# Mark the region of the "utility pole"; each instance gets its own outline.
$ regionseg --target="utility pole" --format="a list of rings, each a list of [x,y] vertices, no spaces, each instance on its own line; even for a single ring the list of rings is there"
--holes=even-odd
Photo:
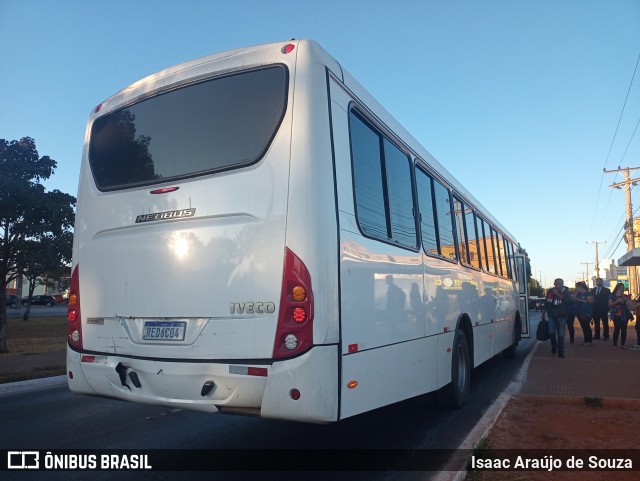
[[[598,245],[601,244],[605,244],[606,242],[607,241],[601,242],[595,241],[591,241],[592,244],[595,244],[595,262],[596,278],[600,278],[599,258],[598,249]]]
[[[585,279],[587,282],[588,284],[589,275],[588,277],[589,269],[589,265],[592,263],[586,262],[582,262],[583,265],[586,265]]]
[[[630,179],[630,170],[640,170],[640,167],[630,168],[629,167],[623,168],[618,167],[618,169],[610,170],[603,169],[603,173],[623,172],[624,176],[624,181],[612,184],[610,187],[621,189],[620,188],[624,187],[626,194],[626,220],[625,225],[626,233],[625,235],[627,243],[627,252],[632,251],[635,247],[635,236],[633,222],[633,213],[631,195],[631,188],[640,178]],[[634,297],[638,295],[637,271],[635,266],[628,266],[629,288],[629,293]]]

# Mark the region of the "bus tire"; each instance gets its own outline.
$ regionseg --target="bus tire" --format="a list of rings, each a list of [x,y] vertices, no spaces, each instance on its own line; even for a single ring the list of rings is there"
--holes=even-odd
[[[460,409],[465,404],[469,396],[470,388],[471,363],[470,358],[469,348],[466,336],[462,330],[458,329],[455,334],[452,353],[451,382],[437,391],[436,396],[439,405],[446,408]]]
[[[521,337],[521,324],[519,319],[514,326],[513,335],[513,340],[512,345],[502,351],[503,358],[507,359],[511,359],[515,358],[516,354],[516,349],[519,341]]]

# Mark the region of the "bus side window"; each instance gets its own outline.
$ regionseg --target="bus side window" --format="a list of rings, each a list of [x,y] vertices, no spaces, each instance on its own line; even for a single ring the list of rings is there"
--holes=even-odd
[[[471,265],[477,269],[481,269],[481,256],[476,228],[475,213],[470,207],[465,214],[465,223],[467,235],[469,256]]]
[[[485,239],[487,247],[488,255],[488,267],[491,274],[497,275],[495,243],[494,242],[494,237],[492,234],[493,230],[487,221],[485,224]]]
[[[354,190],[355,188],[356,218],[364,234],[379,238],[387,238],[389,234],[387,230],[381,161],[382,155],[379,135],[373,131],[358,117],[352,113],[350,117],[350,126]]]
[[[457,261],[457,258],[451,201],[449,190],[434,178],[434,191],[435,203],[438,221],[438,232],[441,251],[441,255],[446,258],[453,261]]]
[[[438,181],[419,169],[416,169],[416,180],[419,205],[421,216],[422,242],[424,249],[427,254],[438,256],[453,261],[457,261],[454,230],[451,212],[451,203],[448,189]]]
[[[415,250],[417,246],[417,232],[414,214],[414,206],[410,159],[400,149],[351,110],[350,119],[351,147],[356,209],[356,216],[360,227],[365,235],[399,244]]]
[[[479,248],[481,252],[481,256],[483,261],[481,267],[485,272],[489,272],[489,262],[486,239],[484,232],[484,222],[482,218],[476,215],[476,225],[478,236],[479,244]]]
[[[498,233],[498,240],[501,268],[503,277],[509,278],[509,270],[507,265],[507,261],[505,245],[505,240],[502,233]]]
[[[465,207],[464,203],[454,196],[453,197],[453,220],[456,227],[456,231],[458,235],[458,244],[461,262],[466,265],[470,265],[468,246],[468,240],[465,231],[464,223]]]
[[[389,204],[389,209],[391,229],[391,233],[393,240],[401,244],[415,249],[417,245],[416,236],[416,225],[413,213],[414,211],[413,192],[411,178],[411,165],[408,157],[399,149],[385,138],[384,143],[384,156]]]
[[[435,256],[440,256],[439,244],[437,236],[437,228],[434,205],[432,179],[422,171],[416,168],[416,181],[421,222],[422,244],[426,253]]]
[[[492,226],[491,231],[492,242],[494,247],[494,256],[497,276],[503,276],[501,259],[500,258],[500,251],[498,238],[498,234]]]
[[[507,266],[509,274],[509,278],[513,280],[517,280],[517,277],[515,271],[513,246],[511,242],[506,238],[504,238],[507,255]]]

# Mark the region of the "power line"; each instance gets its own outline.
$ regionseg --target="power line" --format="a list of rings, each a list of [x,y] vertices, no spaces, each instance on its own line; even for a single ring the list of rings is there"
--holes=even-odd
[[[612,236],[615,243],[615,239],[618,239],[618,242],[616,244],[612,243],[610,248],[606,252],[604,258],[612,258],[614,254],[624,239],[624,232],[625,228],[624,225],[620,225],[617,229],[617,233]],[[640,209],[640,205],[633,210],[633,217]],[[624,214],[622,218],[616,225],[620,224],[624,218]]]
[[[614,239],[618,238],[618,242],[614,245],[613,243],[610,248],[605,255],[604,258],[613,258],[613,256],[619,247],[622,242],[625,238],[624,234],[625,230],[625,226],[620,226],[618,233],[614,237]],[[640,206],[635,208],[633,212],[633,216],[640,210]]]
[[[640,124],[640,117],[637,122],[633,132],[621,159],[620,164],[621,164],[625,157],[638,128],[638,127]]]
[[[604,169],[605,170],[615,141],[621,121],[627,102],[629,95],[635,76],[638,66],[639,61],[640,63],[640,53],[639,53],[632,77],[625,99],[622,109],[614,134],[605,162]]]
[[[604,180],[604,174],[606,173],[606,169],[619,128],[626,106],[635,77],[640,60],[640,52],[639,52],[630,83],[617,124],[611,144],[606,158],[600,183],[596,198],[595,209],[597,212],[603,184]],[[620,164],[622,163],[631,143],[640,124],[640,119],[639,119],[622,157]],[[605,213],[612,197],[612,191],[609,191],[609,195],[604,209]],[[591,221],[591,225],[589,229],[589,233],[593,231],[594,222],[597,216],[593,215]],[[622,240],[620,236],[620,241],[616,244],[614,250],[610,251],[612,256]]]

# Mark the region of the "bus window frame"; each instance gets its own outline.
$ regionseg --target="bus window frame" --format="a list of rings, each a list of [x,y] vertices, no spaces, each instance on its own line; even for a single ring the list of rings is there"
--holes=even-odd
[[[410,150],[402,143],[397,140],[397,136],[391,134],[390,130],[382,126],[363,111],[356,102],[351,102],[348,109],[348,122],[349,144],[352,192],[355,218],[360,234],[364,237],[417,253],[421,251],[421,235],[416,213],[418,212],[414,172],[414,167]],[[352,121],[353,115],[378,137],[379,151],[380,155],[379,162],[382,185],[383,203],[387,237],[378,236],[364,230],[361,224],[358,212],[358,201],[356,189],[356,174],[354,166],[354,145],[352,133]],[[406,157],[409,171],[409,177],[411,181],[412,211],[412,216],[414,220],[415,246],[410,246],[397,240],[393,235],[393,228],[388,186],[386,161],[384,148],[385,140],[395,147]]]
[[[419,200],[420,194],[418,190],[418,183],[415,179],[416,202],[418,210],[419,223],[420,227],[420,243],[422,252],[426,255],[430,257],[443,260],[453,264],[457,264],[460,257],[457,238],[454,226],[452,224],[452,232],[456,257],[455,259],[442,255],[442,249],[440,233],[440,227],[437,213],[437,209],[434,185],[435,182],[439,183],[448,193],[450,211],[451,213],[451,188],[441,179],[431,172],[426,163],[419,158],[416,158],[414,171],[418,170],[429,179],[430,188],[429,193],[431,197],[432,213],[434,222],[435,238],[438,249],[438,254],[434,254],[425,248],[422,236],[422,213]],[[417,174],[414,173],[414,178],[417,178]]]

